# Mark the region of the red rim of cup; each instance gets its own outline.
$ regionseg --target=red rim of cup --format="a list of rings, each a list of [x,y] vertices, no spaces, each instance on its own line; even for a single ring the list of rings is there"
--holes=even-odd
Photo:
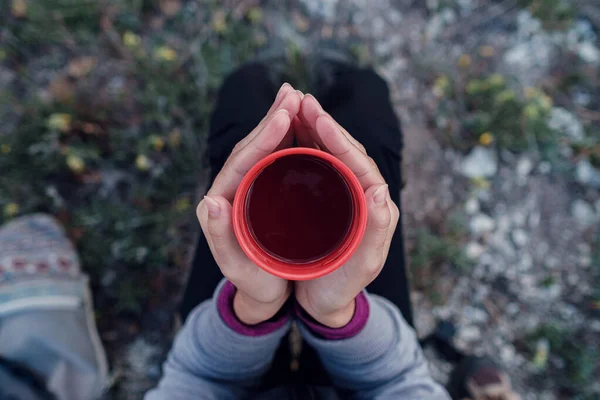
[[[310,280],[329,274],[346,263],[359,246],[365,232],[367,223],[367,205],[363,189],[357,177],[345,164],[330,154],[317,149],[297,147],[278,151],[271,154],[261,160],[250,169],[241,182],[236,192],[233,203],[232,216],[234,232],[243,251],[259,267],[273,275],[289,280]],[[288,263],[275,258],[262,249],[251,235],[246,217],[246,201],[249,190],[257,177],[265,168],[276,160],[291,155],[307,155],[317,157],[331,164],[340,174],[347,184],[352,197],[353,211],[353,218],[349,230],[344,239],[336,249],[321,259],[311,262],[299,264]]]

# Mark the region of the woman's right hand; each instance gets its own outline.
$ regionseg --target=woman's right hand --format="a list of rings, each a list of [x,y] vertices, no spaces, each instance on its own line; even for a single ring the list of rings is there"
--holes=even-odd
[[[274,151],[291,146],[293,141],[291,122],[298,113],[303,95],[288,84],[284,84],[279,91],[275,100],[267,114],[254,130],[236,145],[207,194],[197,207],[197,216],[212,253],[224,276],[236,286],[237,290],[233,303],[234,313],[244,324],[253,325],[269,319],[279,311],[291,293],[291,286],[289,282],[268,273],[257,266],[248,258],[239,245],[233,230],[232,217],[232,202],[237,188],[244,176],[258,161]]]

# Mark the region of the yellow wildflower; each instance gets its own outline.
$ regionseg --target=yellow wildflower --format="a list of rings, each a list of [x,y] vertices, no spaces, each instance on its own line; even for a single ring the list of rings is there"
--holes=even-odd
[[[0,152],[3,154],[7,154],[11,152],[12,148],[10,144],[4,144],[0,145]]]
[[[137,35],[134,33],[130,31],[126,31],[123,35],[123,41],[125,45],[125,46],[131,49],[139,47],[141,43],[141,38]]]
[[[539,118],[540,114],[538,107],[534,104],[528,104],[524,109],[523,114],[529,119],[535,119]]]
[[[154,51],[155,58],[164,61],[173,61],[177,58],[177,54],[176,51],[171,48],[167,46],[161,46],[157,48]]]
[[[141,154],[136,157],[135,163],[137,168],[141,171],[145,171],[149,170],[151,166],[151,162],[148,158],[148,157],[142,154]]]
[[[447,93],[447,92],[450,87],[450,81],[448,77],[444,75],[439,77],[438,77],[434,83],[433,87],[433,91],[437,98],[442,97]]]
[[[491,57],[495,55],[495,50],[492,46],[486,45],[485,46],[481,46],[479,49],[479,53],[482,57],[487,58]]]
[[[482,177],[477,177],[472,179],[472,183],[476,186],[474,187],[485,190],[489,189],[491,186],[491,182]]]
[[[466,68],[470,66],[472,61],[471,58],[471,56],[467,54],[462,54],[464,55],[461,55],[458,61],[458,66],[462,68]]]
[[[532,363],[537,369],[544,369],[547,365],[549,354],[549,343],[547,339],[542,339],[537,343],[535,353],[533,358]]]
[[[168,138],[169,145],[173,148],[178,148],[181,142],[181,134],[179,129],[175,128],[169,133]]]
[[[164,148],[165,143],[162,137],[161,137],[157,135],[150,135],[149,140],[154,149],[159,152]]]
[[[538,90],[536,88],[532,87],[526,87],[524,90],[524,94],[527,99],[530,99],[534,97],[538,92]]]
[[[24,0],[13,0],[11,4],[11,12],[14,17],[18,18],[22,18],[26,16],[27,12],[27,2]]]
[[[260,7],[253,7],[248,11],[247,16],[249,20],[252,24],[256,25],[261,23],[263,19],[263,13]]]
[[[479,138],[479,143],[484,146],[488,146],[493,142],[494,138],[494,136],[489,132],[485,132],[481,134]]]
[[[66,159],[67,166],[75,173],[78,174],[84,171],[85,169],[85,162],[80,156],[73,154],[69,154]]]
[[[184,211],[186,210],[191,206],[189,198],[186,196],[180,198],[176,201],[175,208],[178,211]]]
[[[218,10],[213,14],[212,23],[212,27],[215,32],[219,33],[223,33],[227,30],[226,15],[224,10]]]
[[[64,113],[57,113],[50,115],[47,122],[47,126],[51,129],[55,130],[59,130],[62,132],[66,132],[70,129],[71,125],[72,119],[71,115]]]
[[[492,74],[488,79],[489,82],[492,87],[498,87],[503,86],[505,82],[505,78],[501,74],[495,73],[496,74]]]
[[[501,104],[515,99],[516,95],[514,91],[510,89],[506,89],[502,91],[496,96],[496,100]]]
[[[477,80],[470,80],[467,85],[466,90],[468,94],[474,94],[478,93],[481,89],[482,88],[481,81]]]
[[[4,215],[8,217],[12,217],[19,213],[19,205],[16,203],[12,202],[7,204],[6,204],[4,208]]]
[[[540,99],[541,108],[545,111],[547,111],[551,109],[553,105],[553,99],[549,96],[543,93]]]

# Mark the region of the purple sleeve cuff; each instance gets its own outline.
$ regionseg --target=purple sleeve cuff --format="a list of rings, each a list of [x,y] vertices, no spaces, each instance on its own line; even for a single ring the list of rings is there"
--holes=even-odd
[[[340,328],[330,328],[320,323],[313,318],[296,302],[294,306],[297,316],[312,332],[314,334],[326,340],[339,340],[348,339],[354,337],[363,329],[367,322],[369,317],[369,305],[365,293],[361,292],[355,299],[355,311],[353,316],[348,324]]]
[[[228,327],[237,333],[247,336],[263,336],[274,332],[283,327],[290,318],[290,311],[286,303],[277,314],[270,319],[261,323],[254,325],[248,325],[239,320],[235,314],[233,308],[233,302],[234,296],[237,290],[235,286],[230,282],[226,281],[217,297],[217,305],[218,311],[222,319]]]

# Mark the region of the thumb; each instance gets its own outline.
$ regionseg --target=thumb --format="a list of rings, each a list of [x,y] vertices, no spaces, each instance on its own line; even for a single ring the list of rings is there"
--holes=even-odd
[[[388,184],[377,184],[370,187],[365,193],[367,199],[368,209],[368,220],[365,234],[356,254],[359,268],[364,269],[367,274],[376,276],[379,272],[385,261],[391,240],[397,221],[397,214],[390,209],[390,204],[395,207],[389,196]]]
[[[210,247],[215,260],[222,270],[224,275],[231,274],[235,268],[240,267],[246,263],[247,258],[240,246],[234,233],[232,221],[232,207],[228,200],[221,196],[212,195],[214,196],[205,196],[198,206],[197,212],[202,228]]]

